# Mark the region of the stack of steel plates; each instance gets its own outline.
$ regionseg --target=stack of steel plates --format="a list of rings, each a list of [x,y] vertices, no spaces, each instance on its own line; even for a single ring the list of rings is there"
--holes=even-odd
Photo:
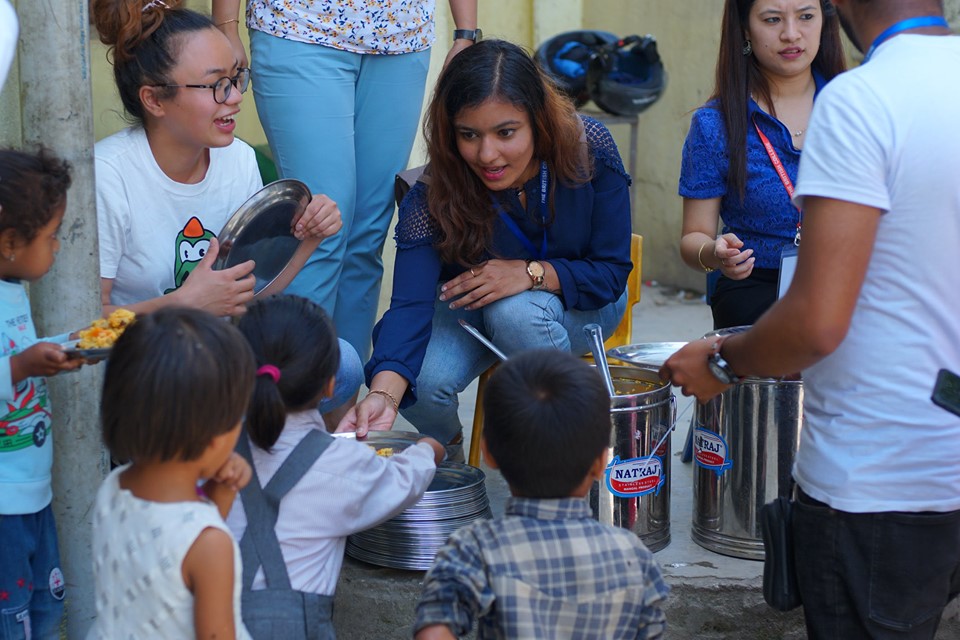
[[[461,463],[445,462],[440,465],[431,484],[419,502],[393,518],[377,526],[349,537],[345,552],[353,558],[381,566],[400,569],[423,570],[429,569],[438,550],[455,530],[478,519],[492,517],[484,482],[485,476],[481,470]]]

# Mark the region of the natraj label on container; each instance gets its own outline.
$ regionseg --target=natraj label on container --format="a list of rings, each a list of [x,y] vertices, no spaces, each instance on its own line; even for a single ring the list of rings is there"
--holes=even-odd
[[[725,439],[718,434],[698,426],[694,433],[693,440],[693,455],[695,464],[700,467],[714,471],[719,478],[725,471],[734,465]]]
[[[627,498],[636,497],[651,493],[659,494],[660,489],[665,482],[664,466],[661,458],[657,456],[648,456],[623,460],[616,456],[608,465],[605,472],[605,480],[607,488],[614,495]]]

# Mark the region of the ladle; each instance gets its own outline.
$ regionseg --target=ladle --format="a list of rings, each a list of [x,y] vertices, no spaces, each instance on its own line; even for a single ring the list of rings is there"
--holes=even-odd
[[[609,395],[613,398],[616,394],[604,348],[602,330],[598,324],[591,323],[584,326],[583,330],[589,340],[592,353],[597,368],[600,373]]]
[[[481,332],[466,321],[463,318],[459,319],[459,323],[464,329],[496,355],[501,361],[507,361],[507,356],[501,351],[485,336]]]

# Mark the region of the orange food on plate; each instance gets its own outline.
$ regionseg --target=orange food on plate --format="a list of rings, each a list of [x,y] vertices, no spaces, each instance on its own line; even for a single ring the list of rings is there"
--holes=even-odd
[[[110,348],[122,334],[126,327],[134,321],[135,313],[125,309],[116,309],[105,319],[101,318],[93,321],[89,327],[79,331],[78,334],[80,339],[77,345],[78,349],[89,349]]]

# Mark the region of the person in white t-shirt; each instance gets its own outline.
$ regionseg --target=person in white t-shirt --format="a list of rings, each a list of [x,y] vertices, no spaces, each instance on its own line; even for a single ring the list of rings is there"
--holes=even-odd
[[[95,0],[91,10],[102,41],[111,46],[116,83],[125,110],[137,124],[97,143],[95,150],[102,299],[105,314],[120,305],[142,315],[170,305],[200,308],[220,316],[242,315],[254,294],[254,263],[251,259],[221,271],[211,268],[218,254],[218,235],[232,213],[262,186],[253,149],[234,137],[235,119],[250,78],[250,70],[240,66],[227,38],[203,15],[180,7],[175,1],[134,3],[123,0]],[[315,244],[339,231],[342,225],[339,207],[326,195],[315,195],[294,225],[294,237]],[[363,378],[358,354],[347,344],[342,342],[337,391],[320,409],[327,412],[353,397]]]
[[[2,89],[15,54],[19,30],[17,16],[8,0],[0,0],[0,91]]]
[[[804,233],[796,273],[788,292],[750,331],[724,340],[703,340],[692,343],[664,363],[662,375],[704,401],[742,376],[776,376],[804,370],[804,422],[793,474],[798,486],[793,515],[794,558],[810,638],[934,638],[944,608],[960,591],[960,419],[932,404],[930,397],[938,369],[960,368],[960,275],[956,257],[960,239],[960,118],[960,83],[950,81],[960,64],[960,38],[953,37],[939,0],[834,0],[844,28],[858,49],[867,50],[863,66],[837,77],[821,94],[813,110],[796,187],[796,202],[804,210]]]

